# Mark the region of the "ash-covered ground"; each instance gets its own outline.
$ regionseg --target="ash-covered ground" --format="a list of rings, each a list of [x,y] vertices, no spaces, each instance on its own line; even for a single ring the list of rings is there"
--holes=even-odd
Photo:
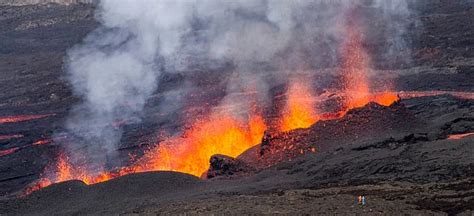
[[[419,97],[402,97],[401,101],[387,107],[372,104],[351,111],[341,119],[320,121],[311,127],[272,135],[263,146],[256,146],[234,159],[219,156],[214,160],[226,166],[214,165],[208,174],[210,178],[206,180],[180,173],[164,172],[133,174],[90,186],[78,181],[66,182],[51,186],[25,197],[17,198],[24,188],[39,178],[45,166],[53,160],[61,146],[49,140],[54,136],[60,136],[65,121],[73,106],[81,102],[73,93],[64,75],[63,64],[67,50],[79,43],[99,25],[94,18],[95,6],[88,4],[56,5],[0,6],[0,117],[24,115],[47,115],[42,118],[12,123],[0,122],[0,151],[4,152],[0,159],[0,215],[103,214],[383,214],[398,214],[471,215],[474,211],[474,135],[456,139],[449,139],[450,135],[473,133],[474,129],[474,100],[446,95]],[[420,20],[421,27],[409,29],[408,36],[413,60],[404,64],[375,59],[377,69],[393,79],[396,91],[453,91],[474,93],[474,1],[440,1],[419,3],[415,19]],[[123,126],[124,134],[120,142],[120,155],[135,153],[158,141],[159,128],[176,129],[184,126],[178,117],[183,109],[162,115],[160,111],[165,99],[163,93],[177,84],[190,79],[199,80],[195,105],[206,101],[210,107],[225,96],[225,83],[215,84],[225,73],[216,74],[197,68],[194,74],[164,73],[160,78],[160,86],[146,104],[142,122]],[[377,52],[384,52],[376,49],[384,42],[375,35],[367,46]],[[367,196],[367,205],[359,206],[356,199],[361,195]],[[282,143],[293,148],[282,150],[278,146]],[[273,90],[276,96],[281,90],[277,85]],[[197,106],[196,110],[206,110],[205,106]]]

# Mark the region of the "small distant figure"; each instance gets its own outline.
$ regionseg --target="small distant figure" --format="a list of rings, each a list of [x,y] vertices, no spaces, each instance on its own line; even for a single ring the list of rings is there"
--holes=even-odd
[[[366,205],[366,197],[364,196],[359,195],[358,198],[358,204],[364,206]]]

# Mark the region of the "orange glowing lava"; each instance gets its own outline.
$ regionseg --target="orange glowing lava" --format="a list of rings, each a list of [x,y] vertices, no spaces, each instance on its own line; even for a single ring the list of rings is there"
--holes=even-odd
[[[370,70],[370,58],[363,46],[364,36],[358,24],[353,19],[347,23],[346,29],[347,31],[346,40],[341,47],[342,60],[341,71],[343,79],[345,99],[344,100],[346,111],[351,109],[363,107],[370,102],[374,102],[384,106],[388,106],[399,100],[398,95],[388,91],[375,93],[371,92],[371,88],[369,80],[368,73]]]
[[[343,59],[342,62],[342,69],[343,81],[345,89],[346,98],[345,99],[345,104],[348,109],[362,107],[370,102],[369,94],[370,95],[369,83],[367,75],[367,71],[369,67],[369,58],[362,46],[363,37],[361,32],[357,29],[355,24],[351,23],[347,28],[346,40],[341,47],[341,51]]]
[[[9,123],[14,123],[18,122],[34,120],[50,117],[56,115],[54,114],[45,114],[41,115],[24,115],[12,116],[0,117],[0,124]]]
[[[182,137],[172,138],[164,142],[160,143],[158,147],[149,150],[141,160],[137,163],[136,170],[141,171],[151,171],[162,170],[182,172],[197,176],[201,176],[209,167],[209,159],[216,154],[221,154],[233,157],[236,157],[248,149],[260,142],[266,127],[263,118],[259,116],[250,117],[247,122],[237,119],[228,115],[222,115],[218,114],[213,116],[205,121],[199,121],[193,124],[190,130],[186,131]]]
[[[319,120],[319,116],[316,114],[315,101],[311,91],[309,87],[305,82],[299,81],[295,81],[291,83],[287,93],[287,100],[285,109],[283,113],[280,128],[280,130],[284,132],[299,128],[308,128]]]
[[[33,143],[32,145],[45,145],[53,142],[51,141],[53,140],[47,139],[42,139],[40,140],[39,140]]]
[[[20,134],[16,134],[14,135],[0,135],[0,141],[3,140],[8,140],[17,138],[21,138],[25,136]]]
[[[372,93],[370,97],[370,101],[373,102],[374,102],[383,106],[389,106],[393,104],[395,102],[400,100],[399,96],[396,93],[392,92],[381,92],[377,93]]]
[[[0,157],[1,157],[12,154],[19,150],[21,148],[17,147],[16,147],[9,149],[0,151]]]
[[[403,91],[399,92],[400,97],[406,99],[420,97],[438,96],[441,95],[451,95],[458,98],[470,100],[474,100],[474,92],[467,92],[449,91]]]
[[[173,171],[191,174],[200,177],[209,167],[209,159],[216,154],[221,154],[233,157],[236,157],[248,149],[260,142],[266,128],[263,118],[259,115],[255,115],[250,117],[246,120],[239,119],[227,114],[216,114],[208,119],[195,122],[189,130],[185,131],[183,136],[179,137],[174,137],[161,143],[156,147],[149,149],[141,159],[134,165],[111,172],[103,172],[96,174],[91,174],[85,169],[71,164],[66,154],[60,154],[53,167],[47,167],[45,171],[52,170],[53,175],[48,175],[41,179],[35,184],[26,189],[24,195],[27,195],[35,191],[48,186],[52,184],[72,180],[80,180],[87,184],[94,184],[106,181],[127,174],[150,171]]]
[[[86,169],[79,166],[73,166],[70,161],[68,156],[62,152],[58,157],[54,164],[46,168],[46,173],[50,172],[53,174],[48,174],[48,176],[45,176],[33,185],[29,187],[24,191],[24,195],[28,195],[35,191],[48,186],[52,184],[57,183],[73,180],[79,180],[83,182],[88,185],[103,182],[119,176],[127,174],[132,172],[122,173],[121,170],[116,173],[103,172],[95,175],[87,172]],[[127,170],[124,167],[123,170]]]
[[[61,155],[58,159],[57,166],[57,177],[56,181],[61,182],[71,180],[75,178],[72,175],[72,167],[69,162],[69,158],[66,155],[62,154]],[[79,170],[74,170],[74,174],[79,173],[81,172],[76,172]]]
[[[463,139],[467,137],[474,136],[474,132],[470,132],[470,133],[459,134],[449,135],[448,138],[450,140],[459,140]]]

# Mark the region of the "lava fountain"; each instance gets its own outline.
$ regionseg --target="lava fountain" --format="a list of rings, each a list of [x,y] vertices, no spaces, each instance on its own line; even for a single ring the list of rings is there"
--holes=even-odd
[[[361,107],[370,102],[369,98],[370,94],[367,73],[369,66],[368,56],[362,46],[362,34],[358,28],[357,30],[357,24],[350,22],[346,28],[347,32],[346,39],[341,48],[342,60],[342,70],[344,89],[346,98],[345,101],[345,105],[348,109]]]
[[[372,92],[371,89],[370,80],[368,74],[370,70],[370,58],[363,46],[364,36],[356,19],[349,16],[346,25],[346,38],[341,47],[340,51],[342,58],[341,67],[341,71],[344,89],[344,95],[345,97],[344,102],[345,110],[342,112],[355,108],[359,108],[366,105],[370,102],[374,102],[384,106],[389,106],[400,98],[394,93],[389,91],[379,92]]]
[[[300,80],[295,80],[291,82],[287,92],[287,97],[286,106],[283,112],[281,121],[280,130],[284,132],[299,128],[308,128],[319,120],[319,117],[316,113],[316,107],[315,109],[316,102],[308,83],[304,81]]]
[[[161,143],[157,147],[153,148],[146,152],[143,158],[139,160],[134,169],[137,171],[153,171],[162,170],[182,172],[197,176],[201,176],[209,167],[209,159],[216,154],[221,154],[233,157],[236,157],[248,149],[260,143],[261,139],[266,128],[263,118],[258,115],[251,116],[246,120],[238,119],[227,114],[218,113],[213,115],[208,119],[200,121],[196,121],[189,130],[185,131],[183,136],[172,138]]]

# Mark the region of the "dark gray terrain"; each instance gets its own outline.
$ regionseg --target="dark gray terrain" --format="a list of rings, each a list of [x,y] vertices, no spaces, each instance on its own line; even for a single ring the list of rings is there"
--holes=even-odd
[[[291,143],[296,148],[274,154],[258,155],[262,146],[257,146],[244,153],[228,166],[240,166],[233,170],[211,170],[218,175],[206,180],[180,173],[164,172],[133,174],[90,186],[78,181],[60,183],[38,191],[26,197],[18,197],[24,188],[39,178],[44,167],[53,160],[60,146],[53,142],[43,145],[31,145],[37,141],[46,140],[61,131],[69,110],[81,100],[73,95],[64,76],[63,61],[68,49],[81,42],[84,37],[99,25],[94,19],[94,6],[90,4],[74,4],[70,5],[44,4],[45,5],[0,6],[0,116],[55,114],[45,118],[14,123],[0,123],[0,135],[23,135],[15,138],[0,139],[0,151],[17,148],[15,152],[0,157],[0,215],[46,215],[123,214],[128,215],[147,214],[384,214],[474,215],[474,135],[456,140],[447,138],[451,135],[474,132],[474,101],[449,95],[409,98],[404,98],[388,108],[373,104],[351,111],[342,119],[321,121],[311,127],[274,135],[269,143],[276,148],[279,143]],[[389,63],[376,65],[377,69],[386,72],[386,76],[393,77],[397,91],[429,91],[433,90],[474,92],[474,2],[441,0],[419,2],[414,18],[421,21],[421,27],[412,29],[407,36],[411,46],[412,61],[402,64]],[[157,112],[163,100],[161,92],[189,78],[183,74],[163,74],[160,87],[145,108],[145,119],[140,123],[125,125],[120,154],[140,151],[147,145],[156,143],[157,129],[163,127],[178,128],[182,125],[174,116],[162,116]],[[208,72],[198,70],[192,78],[198,80],[202,98],[193,99],[198,103],[212,97],[209,107],[225,95],[225,86],[216,86],[217,75],[210,77]],[[382,42],[375,37],[367,46],[377,53]],[[358,206],[356,200],[359,195],[367,196],[367,206]],[[314,147],[317,153],[306,151]]]

